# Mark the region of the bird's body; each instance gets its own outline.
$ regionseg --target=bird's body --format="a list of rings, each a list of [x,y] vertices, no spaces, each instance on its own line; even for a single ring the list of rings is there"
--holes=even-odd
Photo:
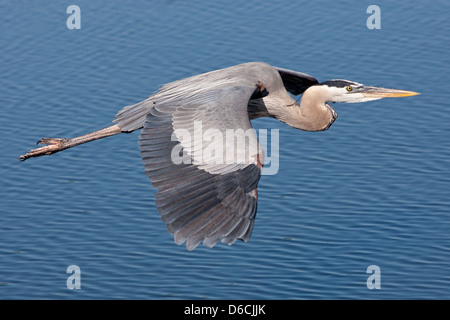
[[[315,78],[299,72],[278,68],[259,62],[251,62],[194,76],[164,85],[158,92],[139,103],[125,107],[116,116],[114,120],[117,124],[97,132],[73,139],[44,139],[40,141],[49,145],[33,150],[19,159],[25,159],[57,152],[79,144],[120,133],[142,129],[139,144],[146,173],[158,191],[155,196],[159,212],[169,231],[174,237],[177,244],[186,243],[187,249],[192,250],[201,242],[209,248],[221,241],[232,245],[237,239],[248,241],[252,232],[258,200],[257,186],[264,161],[264,152],[259,145],[250,120],[261,117],[273,117],[295,128],[310,131],[327,130],[336,119],[337,115],[327,102],[361,102],[388,97],[415,95],[413,92],[364,86],[347,80],[333,80],[319,84]],[[296,95],[303,94],[300,107],[289,93]],[[220,139],[231,132],[235,135],[232,140]]]
[[[243,88],[248,87],[255,91],[258,83],[264,84],[265,89],[272,94],[266,96],[262,99],[268,100],[275,99],[285,99],[281,104],[295,104],[295,102],[287,92],[277,69],[267,64],[259,62],[251,62],[247,63],[209,72],[172,82],[163,86],[159,91],[145,100],[136,104],[123,108],[116,116],[115,120],[124,132],[130,132],[142,128],[147,115],[155,105],[171,105],[188,104],[200,100],[202,97],[207,99],[211,97],[211,93],[230,88],[237,87]],[[272,113],[266,109],[252,103],[249,106],[249,112],[251,119],[263,116],[274,116],[277,110],[275,107]],[[310,81],[310,85],[315,83],[312,77],[304,81]],[[274,102],[274,105],[280,105]]]

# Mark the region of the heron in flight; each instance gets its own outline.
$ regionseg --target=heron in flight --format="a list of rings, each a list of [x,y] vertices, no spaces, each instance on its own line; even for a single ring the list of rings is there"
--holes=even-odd
[[[252,129],[250,120],[262,117],[275,118],[294,128],[309,131],[323,131],[328,129],[337,118],[337,114],[328,102],[356,103],[370,101],[387,97],[403,97],[417,95],[416,92],[368,86],[348,80],[333,80],[320,83],[313,77],[303,73],[275,67],[261,62],[250,62],[194,76],[164,85],[154,94],[139,103],[124,107],[115,117],[116,124],[101,130],[72,139],[58,138],[44,138],[38,141],[43,146],[20,156],[21,160],[55,153],[87,142],[122,133],[127,133],[142,129],[139,139],[140,150],[146,173],[157,191],[155,195],[157,207],[163,221],[177,244],[186,243],[187,250],[193,250],[202,242],[205,247],[213,247],[219,240],[230,245],[239,239],[247,243],[252,232],[256,213],[258,196],[257,187],[264,162],[264,154]],[[228,142],[211,139],[205,143],[204,138],[195,126],[200,121],[202,134],[211,129],[224,133],[228,130],[246,132],[245,144],[230,146]],[[220,152],[212,152],[202,158],[202,151],[212,147],[224,151],[231,148],[232,153],[246,153],[241,160],[217,162]],[[291,97],[302,94],[300,105]],[[179,132],[190,133],[192,138],[187,139]],[[180,157],[181,161],[174,161],[174,154]]]

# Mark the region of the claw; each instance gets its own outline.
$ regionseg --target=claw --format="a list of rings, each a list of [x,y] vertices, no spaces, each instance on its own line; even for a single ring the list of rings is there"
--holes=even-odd
[[[43,146],[32,150],[25,154],[20,156],[18,159],[22,161],[32,157],[38,157],[46,155],[50,155],[75,146],[92,141],[118,134],[122,133],[122,129],[116,124],[109,127],[84,135],[70,139],[62,138],[43,138],[38,141],[36,145],[42,144]]]
[[[42,138],[35,144],[37,145],[42,144],[59,145],[68,141],[68,139],[64,138]]]
[[[60,151],[66,148],[64,145],[69,141],[68,139],[64,138],[42,138],[35,144],[39,145],[40,144],[44,145],[44,146],[34,149],[30,151],[26,154],[25,155],[21,155],[18,159],[22,161],[26,160],[29,158],[33,157],[37,157],[45,155],[49,155]]]

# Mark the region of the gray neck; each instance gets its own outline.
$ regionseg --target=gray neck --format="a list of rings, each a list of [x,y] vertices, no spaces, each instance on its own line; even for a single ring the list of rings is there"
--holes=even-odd
[[[251,100],[249,104],[249,115],[250,119],[261,117],[273,117],[285,123],[294,128],[309,131],[320,131],[327,130],[335,120],[337,116],[336,112],[326,103],[326,96],[321,87],[317,86],[313,86],[306,90],[303,94],[300,107],[288,93],[269,96],[262,99]],[[317,97],[324,97],[323,100],[317,99]]]

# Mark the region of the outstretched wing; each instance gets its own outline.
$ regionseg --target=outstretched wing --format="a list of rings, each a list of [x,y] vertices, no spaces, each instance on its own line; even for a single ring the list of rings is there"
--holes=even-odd
[[[317,79],[309,75],[295,71],[290,70],[281,68],[276,68],[279,72],[286,90],[295,95],[301,95],[305,90],[311,86],[319,83]]]
[[[189,250],[195,249],[202,240],[206,247],[212,247],[220,240],[231,245],[238,239],[248,241],[252,231],[257,208],[257,186],[261,174],[263,154],[258,144],[256,134],[251,126],[247,111],[247,105],[256,88],[251,86],[231,86],[205,92],[178,102],[156,104],[147,116],[139,141],[141,153],[146,173],[158,191],[155,196],[157,205],[162,221],[166,223],[168,231],[173,234],[176,244],[185,243]]]

